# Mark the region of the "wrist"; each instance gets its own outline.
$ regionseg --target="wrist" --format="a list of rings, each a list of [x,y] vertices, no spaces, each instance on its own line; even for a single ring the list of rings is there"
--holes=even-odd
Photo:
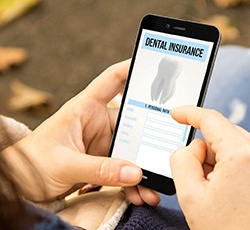
[[[40,200],[42,199],[41,194],[44,194],[44,191],[41,191],[44,186],[41,186],[42,180],[39,175],[35,168],[33,166],[30,160],[25,153],[25,151],[21,147],[19,143],[17,143],[11,146],[10,146],[3,150],[1,154],[7,165],[7,173],[10,177],[10,178],[14,183],[17,191],[13,192],[17,192],[22,196],[29,200]]]

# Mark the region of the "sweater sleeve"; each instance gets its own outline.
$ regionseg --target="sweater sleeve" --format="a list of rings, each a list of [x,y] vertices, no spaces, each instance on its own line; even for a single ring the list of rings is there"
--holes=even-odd
[[[183,213],[179,210],[174,210],[163,207],[153,207],[146,204],[142,206],[135,206],[131,204],[124,214],[121,220],[117,226],[115,230],[145,230],[143,229],[152,230],[161,230],[159,229],[177,230],[181,229],[184,230],[189,229],[184,217]]]
[[[0,115],[0,151],[12,145],[23,138],[28,135],[31,131],[27,126],[11,118],[10,118]]]

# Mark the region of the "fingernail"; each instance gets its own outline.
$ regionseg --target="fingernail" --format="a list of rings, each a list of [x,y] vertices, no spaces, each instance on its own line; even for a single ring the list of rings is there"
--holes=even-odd
[[[121,168],[120,175],[120,182],[127,184],[136,184],[140,182],[142,174],[140,169],[132,166],[124,166]]]

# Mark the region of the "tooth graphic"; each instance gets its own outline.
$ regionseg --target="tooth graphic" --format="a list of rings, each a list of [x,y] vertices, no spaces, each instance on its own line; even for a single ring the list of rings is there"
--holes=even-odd
[[[181,67],[179,63],[166,57],[163,57],[159,63],[158,68],[158,72],[151,86],[151,97],[152,101],[156,101],[160,96],[160,101],[159,99],[160,104],[164,104],[166,102],[173,96],[175,89],[175,83],[181,71]]]

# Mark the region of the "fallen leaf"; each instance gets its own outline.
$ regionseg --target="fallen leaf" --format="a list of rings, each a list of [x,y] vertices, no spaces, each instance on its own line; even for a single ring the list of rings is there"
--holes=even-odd
[[[214,0],[215,4],[219,7],[222,8],[235,7],[241,4],[250,4],[250,0]]]
[[[220,31],[222,35],[222,39],[221,43],[230,42],[238,38],[240,34],[239,30],[235,27],[229,17],[228,17],[224,15],[215,15],[205,20],[202,21],[205,23],[210,24],[216,26]]]
[[[24,62],[27,58],[28,54],[26,50],[21,48],[7,47],[0,47],[0,72],[3,72],[15,65],[19,65]]]
[[[35,6],[36,6],[42,1],[40,0],[0,0],[0,26],[4,25],[13,20],[19,17],[28,11]]]
[[[12,93],[12,95],[8,102],[9,108],[16,111],[19,110],[26,110],[32,108],[38,107],[44,105],[48,105],[50,104],[52,99],[52,95],[46,92],[38,90],[32,87],[26,85],[17,80],[15,80],[11,82],[10,86]]]

